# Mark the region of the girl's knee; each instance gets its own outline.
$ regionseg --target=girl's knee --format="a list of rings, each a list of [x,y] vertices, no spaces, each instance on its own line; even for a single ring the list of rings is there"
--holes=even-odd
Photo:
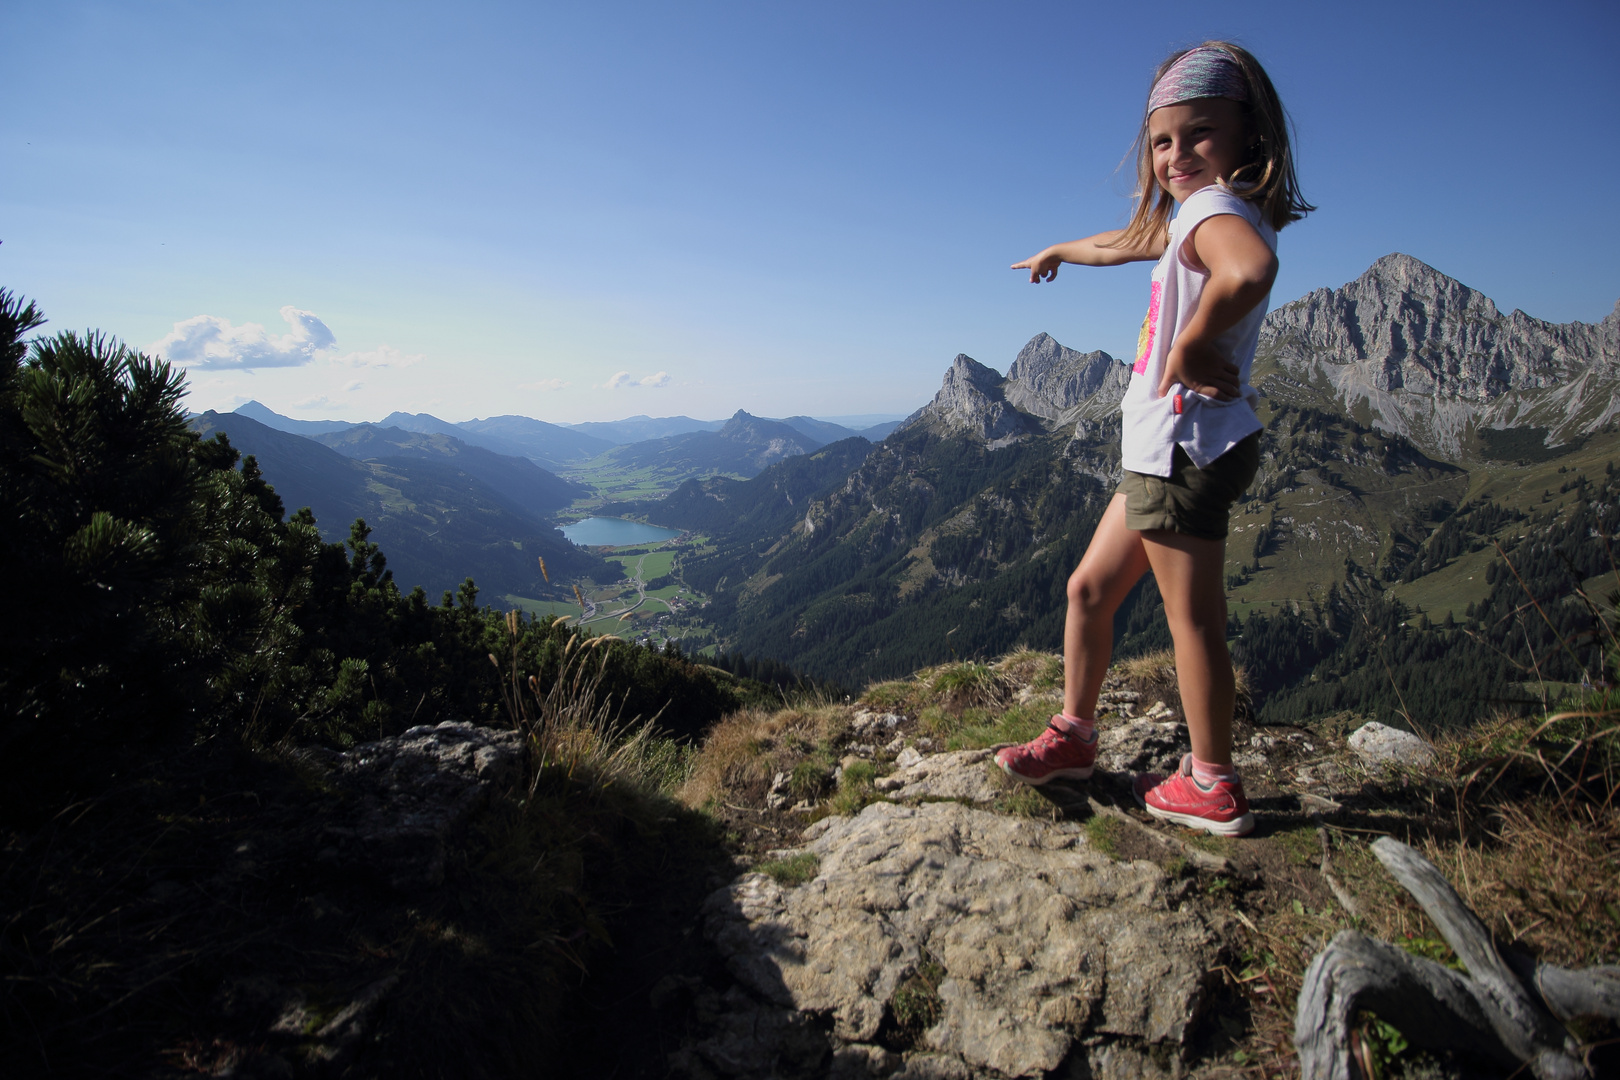
[[[1106,591],[1102,583],[1093,579],[1082,571],[1078,571],[1069,578],[1067,590],[1067,598],[1070,609],[1084,616],[1103,614],[1107,603]],[[1113,612],[1105,612],[1111,616]]]

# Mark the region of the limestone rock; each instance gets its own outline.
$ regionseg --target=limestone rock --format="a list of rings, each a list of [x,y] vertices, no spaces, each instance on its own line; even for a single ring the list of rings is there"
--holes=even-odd
[[[1348,414],[1370,416],[1373,426],[1408,437],[1428,453],[1452,459],[1461,456],[1474,429],[1537,427],[1548,429],[1547,442],[1553,446],[1596,430],[1620,413],[1620,305],[1598,324],[1551,324],[1516,311],[1504,316],[1489,298],[1413,258],[1397,253],[1381,258],[1358,279],[1332,291],[1323,287],[1270,313],[1263,324],[1257,359],[1276,359],[1289,379],[1330,390]]]
[[[447,844],[469,816],[495,787],[521,776],[524,748],[517,732],[495,730],[466,723],[445,722],[438,725],[413,727],[401,735],[360,746],[332,757],[335,783],[351,795],[352,809],[342,822],[328,827],[323,838],[334,858],[369,868],[395,888],[405,890],[435,886],[443,880]]]
[[[1006,817],[943,801],[914,808],[876,802],[856,817],[827,819],[806,831],[820,871],[802,887],[784,888],[762,873],[745,874],[705,902],[705,930],[757,1010],[826,1016],[837,1048],[873,1042],[895,990],[928,960],[945,969],[938,987],[940,1017],[897,1076],[965,1078],[991,1070],[1008,1077],[1039,1076],[1066,1063],[1102,1062],[1117,1042],[1158,1047],[1157,1056],[1175,1058],[1203,1007],[1217,945],[1215,932],[1199,913],[1168,908],[1163,872],[1149,862],[1119,863],[1088,849],[1079,824]],[[747,1030],[759,1047],[709,1061],[727,1077],[825,1076],[822,1063],[789,1066],[787,1050],[772,1049],[786,1027],[755,1024]]]
[[[716,1072],[727,1077],[825,1076],[832,1047],[811,1016],[797,1010],[761,1004],[735,986],[723,996],[711,992],[698,998],[695,1011],[708,1027],[707,1036],[686,1049],[670,1056],[671,1073],[694,1077],[712,1077]]]
[[[1361,759],[1370,764],[1396,764],[1414,766],[1426,765],[1434,760],[1434,751],[1425,741],[1412,733],[1389,727],[1377,722],[1368,722],[1349,736],[1348,743]]]
[[[955,359],[934,399],[906,421],[907,428],[915,423],[926,424],[941,435],[966,434],[981,440],[992,450],[1013,444],[1038,431],[1039,427],[1005,399],[1002,387],[1003,380],[999,373],[960,353]]]
[[[923,760],[923,755],[914,748],[904,748],[898,754],[895,760],[896,766],[901,769],[909,769]]]
[[[1114,414],[1129,384],[1131,366],[1119,362],[1105,352],[1095,351],[1083,354],[1061,345],[1048,334],[1041,333],[1025,345],[1009,369],[1003,391],[1006,400],[1015,407],[1055,424],[1072,423],[1081,418],[1094,419]]]
[[[862,736],[892,730],[904,721],[905,716],[895,713],[882,713],[865,710],[857,710],[851,721],[851,733]]]
[[[945,753],[928,756],[916,754],[916,762],[877,782],[878,790],[888,792],[891,799],[901,800],[920,798],[961,799],[976,803],[992,803],[1002,791],[986,764],[992,755],[989,749]]]
[[[1178,768],[1183,754],[1190,751],[1190,741],[1186,725],[1180,721],[1138,719],[1120,723],[1109,723],[1099,727],[1099,748],[1098,767],[1108,772],[1127,773],[1152,771],[1168,774]]]

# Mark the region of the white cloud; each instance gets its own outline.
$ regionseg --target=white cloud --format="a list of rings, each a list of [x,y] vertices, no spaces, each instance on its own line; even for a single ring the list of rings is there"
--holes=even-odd
[[[571,384],[570,382],[557,378],[553,378],[519,385],[519,389],[539,390],[549,392],[559,390]]]
[[[338,407],[338,403],[333,402],[326,395],[318,395],[295,402],[295,407],[301,409],[330,409]]]
[[[621,371],[610,377],[603,386],[608,389],[617,389],[627,387],[664,387],[670,383],[672,377],[665,371],[661,371],[638,378],[632,378],[628,371]]]
[[[423,354],[407,354],[393,346],[384,344],[373,350],[352,352],[331,357],[331,363],[363,368],[398,368],[411,366],[426,358]]]
[[[147,347],[149,351],[170,361],[197,369],[251,370],[257,368],[288,367],[306,365],[320,352],[335,347],[336,340],[330,329],[314,314],[289,305],[280,308],[280,315],[291,327],[291,332],[279,336],[268,333],[263,325],[255,323],[233,326],[229,320],[215,316],[201,315],[175,323],[171,333]]]
[[[346,384],[343,388],[345,392],[352,393],[360,391],[364,387],[364,383],[358,380],[354,380]]]

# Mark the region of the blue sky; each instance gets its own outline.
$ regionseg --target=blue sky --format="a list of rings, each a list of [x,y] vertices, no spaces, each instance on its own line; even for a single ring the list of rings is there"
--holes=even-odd
[[[1597,321],[1620,299],[1620,167],[1617,5],[901,3],[727,4],[79,3],[7,4],[0,69],[0,285],[39,301],[55,330],[93,327],[190,358],[193,408],[230,408],[251,396],[293,416],[377,419],[396,408],[458,419],[514,412],[560,422],[654,415],[906,413],[928,399],[958,351],[1004,371],[1022,343],[1044,330],[1073,348],[1128,352],[1142,316],[1148,268],[1065,269],[1053,285],[1031,286],[1007,266],[1050,243],[1120,225],[1128,208],[1127,151],[1152,69],[1168,50],[1212,36],[1238,39],[1262,58],[1296,122],[1302,184],[1321,211],[1284,232],[1274,304],[1357,277],[1375,258],[1398,249],[1538,318]]]

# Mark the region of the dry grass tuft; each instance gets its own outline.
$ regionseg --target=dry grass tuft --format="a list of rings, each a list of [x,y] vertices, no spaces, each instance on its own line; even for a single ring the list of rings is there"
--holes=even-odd
[[[1008,678],[994,666],[984,662],[968,661],[940,666],[929,671],[924,680],[942,708],[957,713],[973,707],[994,707],[1004,705],[1009,697],[1012,687]]]
[[[1025,647],[1020,647],[993,663],[995,670],[1008,680],[1019,685],[1030,685],[1037,677],[1051,658],[1051,654],[1041,652]]]
[[[1548,798],[1505,806],[1495,810],[1493,827],[1485,844],[1430,843],[1424,851],[1499,939],[1524,949],[1552,963],[1576,967],[1620,961],[1620,809],[1588,805],[1566,806]]]
[[[839,738],[848,726],[848,708],[840,705],[825,705],[812,708],[792,708],[779,710],[749,709],[730,715],[714,726],[703,742],[690,773],[677,792],[677,798],[688,806],[699,807],[724,799],[728,792],[739,792],[769,784],[776,773],[807,752]]]
[[[1120,661],[1117,666],[1120,673],[1133,682],[1142,683],[1164,683],[1175,684],[1176,678],[1174,654],[1172,650],[1165,649]]]
[[[916,679],[903,679],[886,681],[872,685],[860,696],[859,703],[872,708],[896,712],[914,712],[926,698],[926,685]]]

